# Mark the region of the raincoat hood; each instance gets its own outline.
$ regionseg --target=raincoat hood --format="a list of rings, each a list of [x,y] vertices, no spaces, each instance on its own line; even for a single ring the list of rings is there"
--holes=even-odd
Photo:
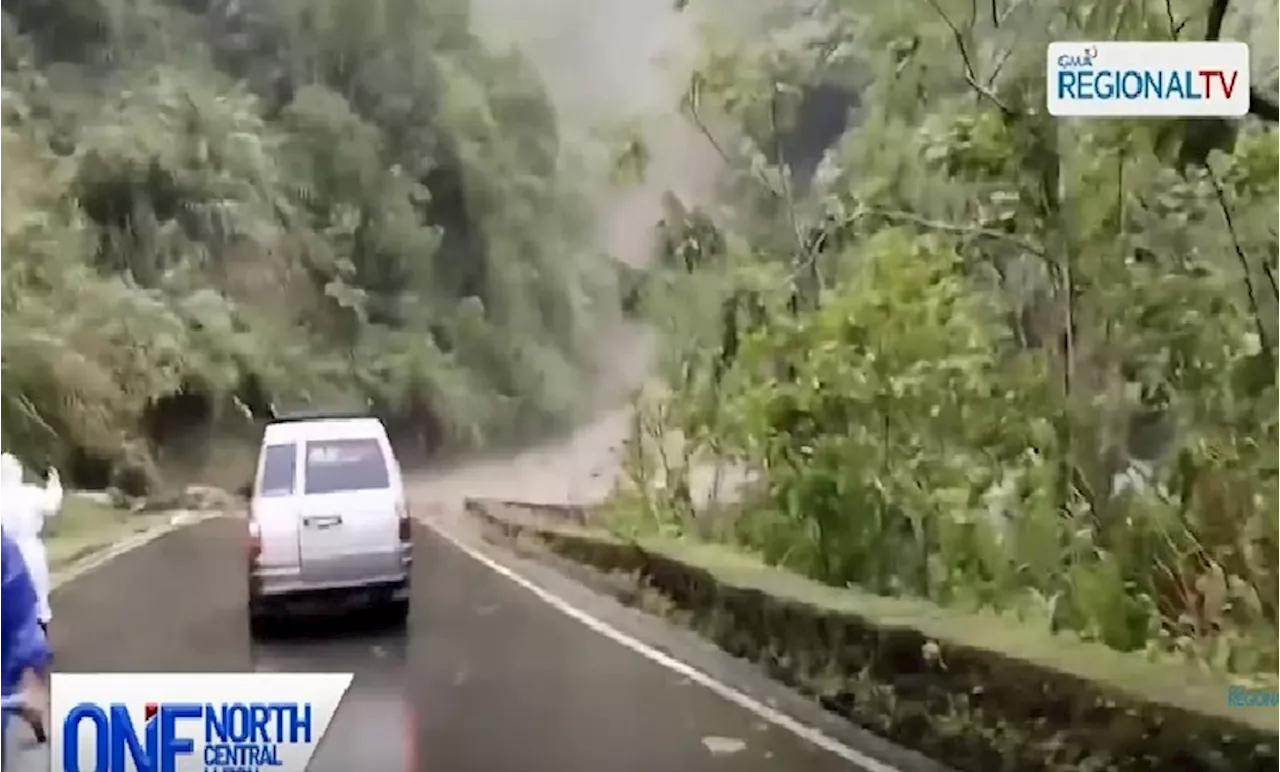
[[[3,453],[0,457],[0,485],[7,489],[13,486],[20,486],[23,482],[23,468],[21,463],[16,457],[9,453]]]

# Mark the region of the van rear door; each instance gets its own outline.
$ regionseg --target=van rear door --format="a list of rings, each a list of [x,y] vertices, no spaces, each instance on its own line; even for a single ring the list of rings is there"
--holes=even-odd
[[[390,448],[379,437],[312,440],[305,442],[303,449],[303,496],[301,502],[301,538],[302,576],[305,583],[338,586],[396,579],[401,573],[399,526],[400,489],[393,482]]]
[[[298,445],[292,442],[264,445],[260,456],[257,480],[252,502],[250,516],[259,528],[260,551],[256,562],[263,568],[298,568],[300,559],[299,529],[296,493],[299,487],[298,472]]]

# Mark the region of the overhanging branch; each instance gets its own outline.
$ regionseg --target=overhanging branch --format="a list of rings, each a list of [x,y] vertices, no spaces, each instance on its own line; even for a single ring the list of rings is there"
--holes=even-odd
[[[1280,123],[1280,103],[1264,95],[1260,89],[1254,88],[1250,92],[1249,114],[1271,123]]]

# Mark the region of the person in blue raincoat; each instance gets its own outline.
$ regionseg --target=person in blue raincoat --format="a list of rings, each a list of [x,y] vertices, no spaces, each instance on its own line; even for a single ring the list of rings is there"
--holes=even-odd
[[[48,708],[47,679],[51,651],[40,623],[40,605],[39,596],[18,546],[4,530],[0,528],[0,570],[2,577],[0,588],[0,678],[6,707],[14,697],[21,700],[21,714],[40,735],[48,725]],[[7,708],[4,712],[2,731],[7,735],[10,712]]]

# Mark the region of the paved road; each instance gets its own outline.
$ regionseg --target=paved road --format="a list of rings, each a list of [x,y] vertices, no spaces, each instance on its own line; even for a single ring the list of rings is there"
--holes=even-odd
[[[704,770],[823,772],[851,769],[848,763],[797,738],[581,625],[424,529],[418,535],[414,607],[407,632],[392,633],[365,619],[338,626],[306,626],[269,642],[251,644],[243,611],[244,587],[241,521],[214,520],[166,536],[57,591],[52,634],[61,671],[341,670],[354,672],[356,677],[312,768],[318,772],[346,772],[357,768],[463,772],[700,772]],[[746,748],[734,753],[714,752],[715,738],[743,740]]]

